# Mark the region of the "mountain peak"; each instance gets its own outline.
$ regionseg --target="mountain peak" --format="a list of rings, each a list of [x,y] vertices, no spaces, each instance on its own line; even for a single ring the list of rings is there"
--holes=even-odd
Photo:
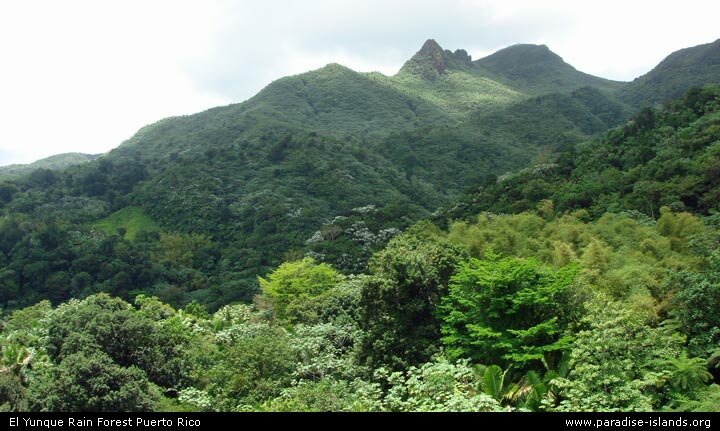
[[[500,50],[486,57],[476,61],[476,63],[493,66],[505,69],[512,69],[521,65],[525,65],[543,63],[566,64],[561,57],[549,49],[547,45],[523,44],[516,44]]]
[[[620,91],[621,99],[632,106],[636,107],[649,106],[677,98],[692,87],[700,87],[706,84],[720,82],[720,38],[714,42],[686,48],[673,52],[649,72],[637,78]]]
[[[610,81],[580,72],[543,44],[516,44],[500,50],[488,56],[475,61],[473,65],[490,73],[492,77],[530,94],[538,95],[561,91],[571,91],[586,86],[594,86],[598,88],[616,89],[619,83]]]
[[[403,71],[421,75],[424,79],[432,80],[445,73],[447,67],[443,50],[437,42],[433,39],[428,39],[422,46],[420,50],[409,60],[405,64],[401,70]]]
[[[439,44],[433,39],[427,39],[423,45],[416,55],[430,56],[441,55],[443,51]]]
[[[432,81],[442,75],[445,75],[448,69],[457,68],[461,68],[467,66],[471,68],[472,62],[470,55],[464,50],[458,48],[454,53],[448,50],[444,50],[434,39],[428,39],[410,60],[405,63],[400,72],[420,76],[424,79]]]

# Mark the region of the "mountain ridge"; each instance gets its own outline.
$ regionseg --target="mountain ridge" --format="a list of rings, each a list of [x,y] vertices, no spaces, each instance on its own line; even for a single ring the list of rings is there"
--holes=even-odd
[[[712,42],[681,49],[670,54],[651,70],[632,81],[618,92],[620,99],[636,108],[657,104],[679,97],[692,86],[700,86],[712,82],[720,82],[720,38]]]
[[[206,235],[227,248],[221,254],[239,247],[247,254],[236,269],[247,283],[276,263],[279,256],[308,249],[306,242],[313,230],[334,229],[327,221],[351,213],[351,209],[372,206],[382,215],[374,222],[377,229],[402,228],[453,200],[470,184],[519,169],[531,162],[551,158],[556,151],[565,150],[627,120],[632,110],[617,98],[612,82],[581,73],[544,45],[516,45],[474,62],[465,50],[447,51],[430,38],[396,76],[358,72],[334,62],[316,70],[278,79],[246,101],[210,109],[196,114],[165,119],[147,126],[98,161],[69,168],[62,176],[44,176],[29,179],[24,187],[57,187],[63,183],[94,208],[73,218],[92,222],[122,208],[134,205],[168,231]],[[343,268],[342,252],[312,247],[312,251]],[[52,210],[68,212],[64,192],[53,196]],[[367,249],[359,248],[349,254],[366,257]],[[422,74],[429,69],[434,80]],[[535,80],[524,79],[528,72]]]
[[[207,128],[208,118],[216,116],[225,118],[224,123],[237,122],[228,133],[243,134],[254,127],[252,136],[256,138],[270,130],[292,130],[310,126],[319,132],[339,136],[349,133],[360,133],[368,137],[392,131],[399,131],[430,124],[452,124],[469,113],[478,110],[492,111],[533,96],[554,93],[565,93],[589,86],[617,96],[624,103],[638,108],[637,100],[646,100],[658,91],[638,84],[643,76],[630,83],[613,81],[580,72],[545,45],[515,44],[475,60],[464,50],[446,51],[433,39],[428,39],[416,53],[407,61],[396,75],[388,76],[377,73],[361,73],[336,63],[297,75],[285,77],[272,82],[248,100],[192,114],[165,119],[144,127],[116,148],[122,153],[139,143],[139,152],[160,159],[185,151],[193,151],[194,145],[181,136],[176,139],[178,144],[142,145],[147,137],[163,130],[180,127],[188,135]],[[324,111],[319,106],[329,96],[341,100],[340,93],[348,93],[348,113],[360,111],[353,103],[365,104],[364,113],[348,124],[339,124],[335,105]],[[692,81],[697,85],[720,80],[720,70],[713,69]],[[389,87],[394,96],[387,110],[374,113],[375,107],[382,106],[377,99],[388,99],[384,93]],[[670,59],[707,47],[717,47],[720,40],[709,44],[684,49],[670,55]],[[322,91],[316,96],[307,91],[307,81],[311,82]],[[687,90],[688,85],[673,85],[671,95]],[[344,87],[353,82],[354,90]]]
[[[5,177],[16,177],[31,173],[33,171],[39,169],[60,170],[72,166],[89,162],[98,158],[102,154],[91,154],[76,152],[70,152],[68,153],[62,153],[39,159],[27,164],[12,164],[0,166],[0,178]]]

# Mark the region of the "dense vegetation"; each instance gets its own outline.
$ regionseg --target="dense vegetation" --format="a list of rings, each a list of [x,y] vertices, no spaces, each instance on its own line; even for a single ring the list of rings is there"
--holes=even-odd
[[[620,98],[627,103],[638,108],[660,104],[669,100],[680,97],[691,87],[699,87],[710,82],[717,82],[720,71],[720,38],[714,42],[680,50],[675,52],[670,55],[647,74],[637,78],[619,91]]]
[[[715,311],[720,300],[718,230],[692,215],[665,210],[658,221],[610,213],[593,222],[583,222],[583,211],[555,217],[528,212],[515,215],[481,215],[474,223],[454,222],[446,232],[424,222],[398,236],[371,259],[369,274],[346,276],[310,258],[286,262],[260,281],[262,291],[252,305],[228,305],[209,315],[197,302],[178,310],[146,295],[136,295],[133,305],[102,293],[52,307],[48,300],[8,314],[2,325],[3,353],[0,386],[4,409],[61,410],[330,410],[351,411],[463,410],[474,411],[538,410],[630,410],[718,411],[720,391],[709,370],[719,376],[720,322]]]
[[[20,164],[0,166],[0,179],[7,179],[14,178],[29,174],[39,169],[60,170],[72,166],[90,162],[99,156],[81,153],[65,153],[51,156],[34,162],[29,164]]]
[[[338,65],[277,81],[249,101],[147,126],[117,149],[93,161],[58,170],[49,166],[0,183],[0,410],[373,411],[629,411],[634,410],[717,411],[720,404],[720,219],[720,86],[696,88],[664,106],[632,112],[616,93],[624,85],[580,73],[544,47],[517,45],[475,62],[462,49],[451,53],[429,40],[395,77],[357,73]],[[720,82],[710,67],[703,80]]]
[[[627,119],[627,107],[596,87],[581,87],[567,94],[557,92],[534,97],[494,81],[460,53],[451,56],[430,41],[395,77],[359,74],[337,64],[275,82],[246,103],[213,109],[191,116],[167,119],[146,127],[115,150],[93,162],[62,170],[41,169],[0,185],[3,283],[9,286],[1,298],[7,308],[29,305],[44,297],[59,301],[95,292],[111,292],[131,300],[131,292],[146,292],[178,307],[195,300],[214,309],[235,300],[248,300],[258,291],[257,278],[285,260],[309,253],[316,259],[330,263],[344,273],[364,271],[368,257],[396,233],[455,200],[467,186],[546,158],[553,150],[578,143]],[[554,91],[595,82],[563,63],[567,69],[557,84]],[[161,249],[191,244],[184,260],[160,260]],[[433,55],[443,58],[443,74],[434,71]],[[428,79],[426,66],[437,75]],[[553,63],[560,61],[546,50]]]
[[[643,109],[625,126],[611,131],[601,138],[561,151],[556,159],[496,178],[491,178],[475,190],[465,195],[459,204],[448,210],[448,218],[471,217],[481,211],[504,212],[516,212],[532,209],[545,200],[560,212],[584,208],[595,218],[606,212],[633,211],[655,218],[660,215],[660,207],[667,206],[677,211],[688,210],[707,215],[714,214],[720,207],[720,86],[709,86],[702,89],[694,89],[685,94],[684,98],[671,103],[661,110]]]

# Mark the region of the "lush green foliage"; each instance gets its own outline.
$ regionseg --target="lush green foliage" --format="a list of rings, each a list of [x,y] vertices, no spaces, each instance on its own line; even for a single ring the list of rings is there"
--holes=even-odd
[[[440,311],[444,322],[442,326],[443,342],[448,348],[448,353],[451,357],[468,358],[481,363],[515,367],[520,369],[529,368],[542,369],[543,364],[549,368],[554,367],[559,360],[563,351],[568,349],[572,338],[564,335],[568,322],[561,314],[568,306],[568,288],[576,273],[574,267],[563,268],[557,272],[542,268],[534,259],[500,258],[487,253],[484,261],[473,259],[463,264],[451,280],[448,294],[444,299]]]
[[[696,310],[696,296],[714,294],[717,255],[691,245],[719,234],[690,214],[666,211],[658,222],[611,214],[593,222],[582,222],[583,213],[556,218],[528,214],[477,217],[477,223],[457,222],[444,232],[425,222],[394,239],[370,260],[371,275],[343,277],[329,266],[309,259],[285,263],[261,281],[262,293],[253,305],[231,305],[209,314],[195,302],[178,311],[154,298],[138,296],[135,306],[102,294],[52,307],[46,302],[11,313],[2,322],[0,392],[6,395],[3,409],[96,410],[187,410],[488,411],[520,409],[541,410],[710,410],[718,389],[709,384],[716,361],[708,352],[717,349],[717,322],[709,304]],[[170,247],[161,261],[181,263],[188,259]],[[191,248],[203,238],[195,238],[179,249]]]
[[[666,211],[658,222],[611,214],[591,223],[582,221],[583,213],[555,218],[528,214],[477,217],[477,223],[457,222],[444,232],[425,222],[394,239],[370,260],[371,275],[343,277],[329,266],[309,259],[285,263],[261,280],[262,292],[254,305],[231,305],[209,314],[195,302],[178,311],[154,298],[139,295],[134,306],[101,293],[52,308],[47,301],[9,314],[2,322],[0,384],[6,410],[95,410],[434,411],[567,410],[712,410],[718,387],[710,384],[716,362],[718,324],[712,301],[698,308],[700,295],[714,296],[717,255],[691,245],[718,234],[717,230],[689,214]],[[188,258],[170,248],[162,261],[181,262]],[[694,228],[677,231],[680,225]]]
[[[294,323],[318,321],[316,315],[305,315],[305,311],[314,308],[309,304],[316,301],[322,302],[324,298],[340,280],[340,275],[327,264],[316,264],[312,258],[306,258],[300,261],[283,263],[277,270],[268,275],[268,279],[259,278],[260,287],[263,293],[270,301],[277,318]]]
[[[709,86],[702,89],[691,90],[681,99],[660,110],[645,109],[636,114],[628,125],[608,132],[604,138],[586,143],[559,153],[556,158],[495,179],[490,179],[462,199],[460,204],[447,211],[446,217],[457,218],[473,215],[486,210],[496,212],[515,212],[534,209],[543,200],[551,200],[555,210],[560,212],[582,208],[587,209],[595,218],[607,212],[636,211],[654,218],[659,216],[660,206],[668,206],[675,210],[690,210],[706,214],[718,210],[720,191],[718,168],[720,161],[720,87]]]
[[[665,102],[680,97],[692,87],[700,87],[708,83],[719,82],[720,68],[720,39],[714,42],[680,50],[671,54],[666,58],[651,71],[629,83],[619,91],[620,98],[637,108]]]
[[[81,153],[64,153],[55,155],[27,164],[0,166],[0,179],[5,179],[18,177],[29,174],[37,170],[60,170],[72,166],[90,162],[99,156]]]
[[[717,311],[720,306],[720,250],[715,250],[711,256],[709,265],[701,272],[693,272],[685,271],[677,273],[667,284],[677,292],[673,299],[673,304],[671,311],[681,324],[684,332],[689,336],[689,349],[694,355],[709,356],[720,350],[720,316]]]
[[[610,302],[600,297],[598,303],[591,308],[586,319],[589,328],[578,333],[570,364],[572,369],[566,381],[557,382],[565,399],[561,403],[561,409],[573,411],[649,411],[661,406],[666,389],[677,376],[671,362],[680,355],[683,338],[666,325],[656,326],[652,321],[655,317],[650,310],[634,310],[626,305]],[[686,382],[690,388],[704,385],[709,377]],[[699,369],[707,376],[707,370]]]
[[[360,303],[361,311],[361,327],[364,333],[362,356],[372,368],[385,365],[395,369],[428,360],[436,350],[436,346],[439,335],[439,325],[434,312],[442,297],[446,294],[448,282],[463,254],[458,248],[435,237],[432,232],[421,232],[421,226],[391,241],[386,248],[375,255],[371,261],[370,268],[373,275],[364,284]]]

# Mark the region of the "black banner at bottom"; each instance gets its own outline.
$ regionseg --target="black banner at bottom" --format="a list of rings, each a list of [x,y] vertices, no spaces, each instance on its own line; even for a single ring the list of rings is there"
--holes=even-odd
[[[332,424],[334,419],[341,423],[350,419],[346,424],[362,426],[363,422],[389,424],[395,420],[404,427],[415,425],[426,427],[436,422],[441,425],[452,419],[482,421],[474,423],[483,426],[516,427],[530,425],[534,427],[547,427],[551,429],[588,430],[631,429],[635,430],[686,429],[706,430],[711,429],[720,429],[720,413],[519,413],[510,413],[0,413],[0,429],[17,430],[125,430],[138,429],[171,430],[196,430],[226,428],[241,428],[248,424],[260,422],[265,426],[288,424],[289,419],[293,425],[306,421],[314,426],[320,424],[319,420],[328,419],[327,425]]]

